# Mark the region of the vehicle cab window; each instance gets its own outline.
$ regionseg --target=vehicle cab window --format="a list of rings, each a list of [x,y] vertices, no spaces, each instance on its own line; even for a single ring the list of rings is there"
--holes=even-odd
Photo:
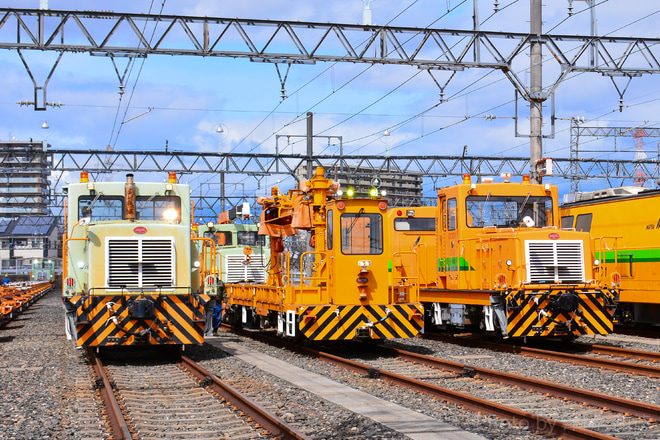
[[[358,254],[381,254],[383,251],[383,222],[381,214],[373,213],[365,214],[362,210],[356,213],[345,213],[341,215],[340,220],[341,250],[343,254],[351,255]]]

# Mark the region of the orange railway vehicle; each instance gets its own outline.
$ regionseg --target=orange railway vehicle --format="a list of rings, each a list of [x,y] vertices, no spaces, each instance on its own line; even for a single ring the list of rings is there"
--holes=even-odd
[[[271,250],[266,283],[233,283],[227,285],[228,303],[226,316],[234,323],[256,324],[262,328],[275,327],[281,336],[317,341],[366,339],[373,340],[414,337],[423,330],[423,308],[419,302],[417,286],[392,277],[388,270],[388,262],[392,253],[390,231],[384,226],[388,203],[382,199],[356,199],[342,198],[337,195],[338,186],[324,177],[324,168],[318,167],[312,179],[300,183],[301,190],[290,190],[286,195],[273,188],[271,196],[257,200],[263,207],[259,233],[270,236]],[[310,230],[312,249],[294,259],[284,248],[283,238],[297,234],[301,230]]]
[[[192,233],[192,210],[189,185],[177,183],[176,174],[171,172],[167,182],[134,182],[132,174],[127,175],[127,182],[89,182],[87,172],[81,172],[81,182],[68,185],[63,250],[63,300],[68,310],[75,310],[78,346],[96,347],[150,345],[168,345],[181,346],[204,343],[205,304],[217,294],[217,271],[215,267],[215,245],[212,240],[194,237]],[[204,251],[198,256],[197,241],[205,242]]]
[[[607,334],[612,331],[616,292],[607,274],[595,259],[599,241],[592,242],[588,233],[560,230],[557,188],[551,185],[531,184],[527,175],[518,183],[509,182],[510,175],[506,173],[504,183],[472,183],[470,175],[465,175],[462,184],[438,190],[438,207],[390,208],[388,229],[393,230],[396,252],[414,251],[417,262],[413,264],[411,259],[396,255],[392,270],[397,278],[412,277],[420,285],[420,299],[425,308],[427,327],[475,328],[506,337],[571,337],[589,334]]]
[[[0,325],[4,324],[25,310],[40,298],[52,290],[53,282],[48,280],[41,280],[37,281],[27,281],[10,283],[9,285],[0,287]]]
[[[606,237],[608,247],[605,252],[598,255],[604,268],[609,271],[619,273],[621,290],[615,317],[615,324],[637,324],[660,325],[660,190],[629,186],[567,195],[561,208],[562,228],[588,232],[595,236],[602,236]],[[573,200],[567,203],[570,196]]]

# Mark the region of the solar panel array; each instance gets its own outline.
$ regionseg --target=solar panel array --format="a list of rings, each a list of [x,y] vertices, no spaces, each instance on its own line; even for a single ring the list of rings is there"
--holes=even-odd
[[[13,235],[44,235],[48,233],[51,228],[56,222],[56,217],[50,216],[41,216],[37,217],[20,217],[13,231]]]
[[[10,218],[0,218],[0,234],[5,233],[7,229],[7,228],[11,222],[12,219]]]

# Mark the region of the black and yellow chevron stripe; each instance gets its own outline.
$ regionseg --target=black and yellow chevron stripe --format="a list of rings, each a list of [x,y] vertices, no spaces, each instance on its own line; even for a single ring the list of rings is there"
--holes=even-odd
[[[509,296],[507,311],[508,319],[507,331],[509,337],[587,335],[595,334],[606,335],[613,331],[613,322],[614,304],[610,298],[610,295],[600,290],[581,290],[577,289],[573,292],[579,298],[579,307],[577,313],[569,313],[559,310],[547,312],[553,308],[549,307],[549,295],[541,291],[524,291],[512,292]],[[540,311],[545,310],[548,316],[543,316]]]
[[[131,295],[91,296],[73,296],[70,301],[76,306],[78,346],[120,346],[143,345],[164,345],[168,344],[185,345],[203,343],[204,317],[204,306],[209,300],[209,295],[184,294],[186,295],[144,295],[140,296],[154,302],[154,319],[131,318],[128,302],[138,297]]]
[[[423,308],[421,304],[391,304],[389,305],[332,305],[304,306],[298,309],[298,329],[305,338],[312,340],[350,340],[362,338],[377,339],[406,338],[415,337],[423,330]]]

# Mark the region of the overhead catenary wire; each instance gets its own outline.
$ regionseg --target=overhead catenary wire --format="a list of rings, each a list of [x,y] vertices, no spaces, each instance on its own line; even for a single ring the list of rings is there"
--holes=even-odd
[[[123,94],[120,95],[110,137],[109,145],[115,148],[119,138],[124,122],[125,122],[128,111],[131,107],[132,100],[146,60],[145,56],[142,60],[135,80],[129,96],[128,102],[124,110],[122,121],[117,128],[118,115],[119,115],[123,98]],[[150,38],[149,43],[151,45],[158,25],[158,21],[156,21]],[[163,0],[158,15],[162,15],[165,4],[167,0]],[[154,5],[154,0],[152,0],[149,9],[149,15],[150,15]],[[130,67],[130,71],[127,80],[132,73],[135,63],[132,63]],[[145,21],[142,33],[146,31],[148,20]],[[116,135],[114,135],[114,143],[112,139],[116,128],[117,130]],[[131,63],[132,59],[128,61]]]
[[[307,113],[324,101],[349,84],[373,67],[373,65],[370,65],[362,71],[343,84],[339,89],[333,91],[329,94],[303,112],[299,114],[299,116]],[[249,151],[253,151],[282,130],[282,128],[270,134],[267,138],[253,146]],[[463,0],[463,1],[429,25],[426,28],[431,26],[455,9],[467,1],[468,0]],[[390,20],[388,22],[385,27],[416,3],[418,0],[415,1]],[[326,68],[322,73],[314,77],[314,80],[324,73],[325,73],[333,66],[338,63],[333,63],[330,67]],[[305,86],[311,83],[310,81],[293,93],[299,92]],[[254,132],[253,130],[250,134]]]

